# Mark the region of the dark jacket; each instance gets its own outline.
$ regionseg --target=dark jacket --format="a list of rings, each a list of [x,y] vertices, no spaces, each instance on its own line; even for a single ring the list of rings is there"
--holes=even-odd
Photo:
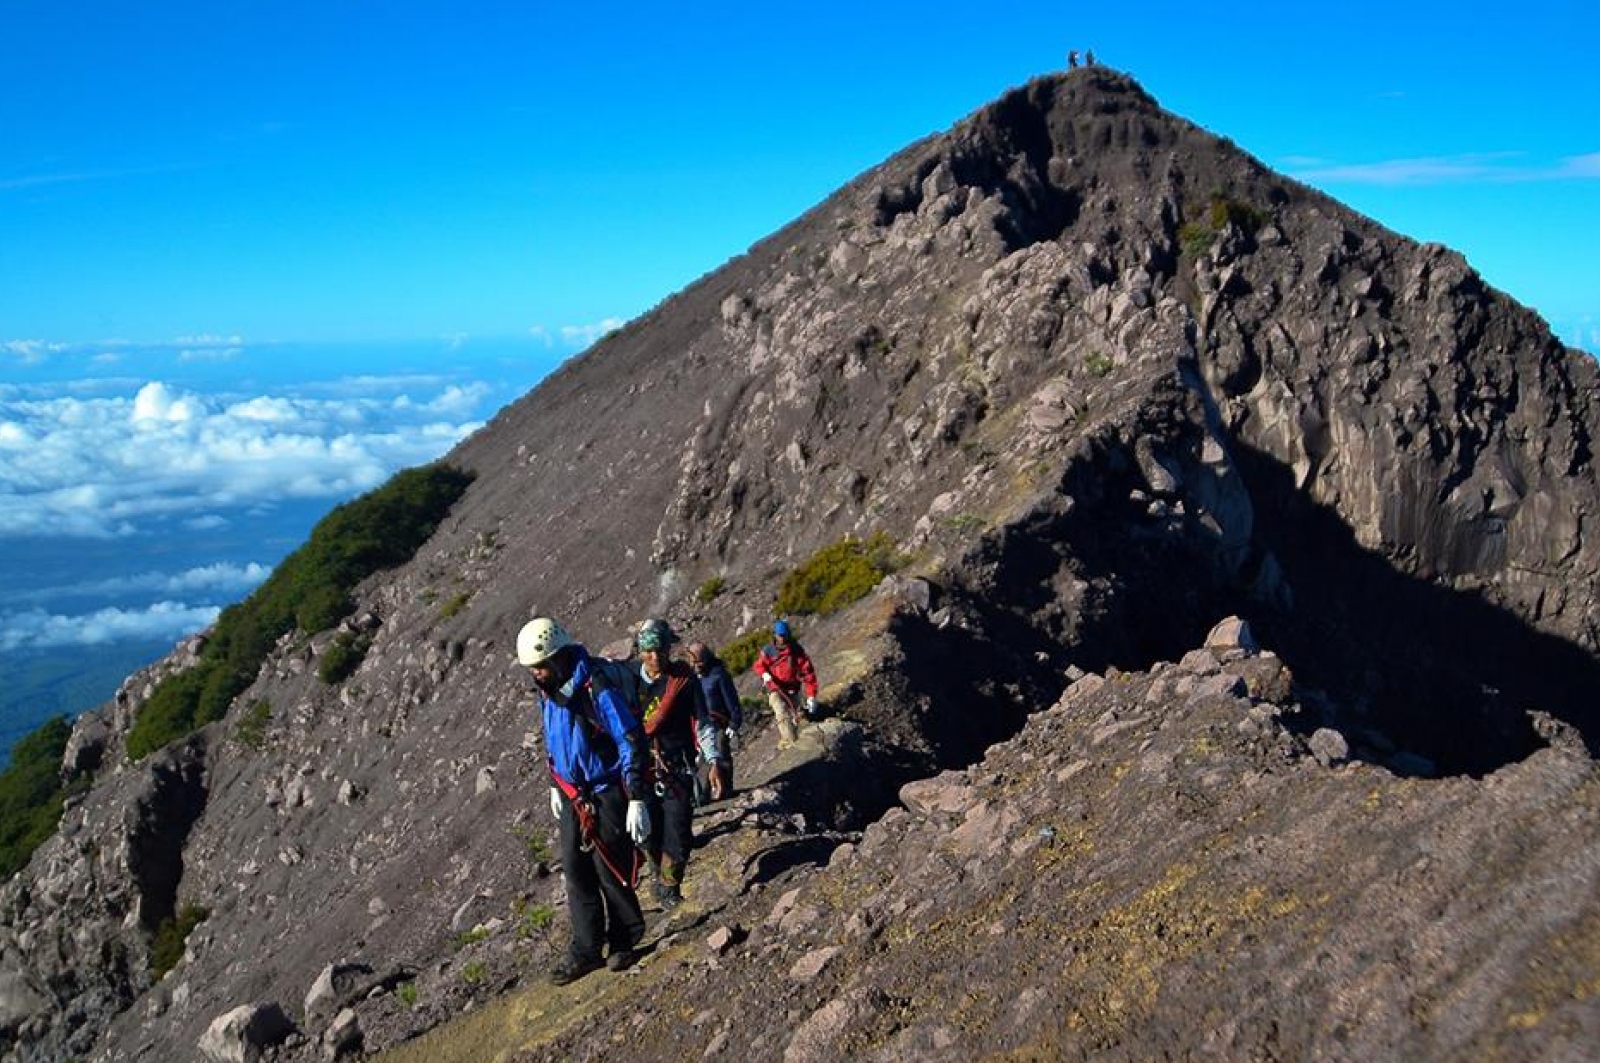
[[[739,696],[731,678],[720,660],[715,660],[699,678],[708,711],[714,723],[719,727],[731,727],[736,730],[744,726]]]

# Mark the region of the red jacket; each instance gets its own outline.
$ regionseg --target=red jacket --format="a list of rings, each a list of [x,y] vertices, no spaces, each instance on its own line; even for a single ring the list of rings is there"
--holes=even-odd
[[[792,696],[803,687],[806,697],[816,698],[818,686],[813,664],[802,648],[792,640],[785,647],[779,649],[771,645],[763,646],[753,665],[753,671],[762,678],[764,683],[769,680],[785,693]]]

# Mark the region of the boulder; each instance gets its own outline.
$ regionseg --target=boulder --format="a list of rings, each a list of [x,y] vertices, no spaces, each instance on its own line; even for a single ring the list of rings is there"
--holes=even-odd
[[[15,971],[0,971],[0,1034],[5,1034],[18,1028],[34,1016],[46,1013],[50,1007],[49,999],[31,984],[23,973]]]
[[[359,996],[371,980],[372,968],[363,964],[336,963],[325,966],[313,984],[304,1001],[304,1013],[307,1026],[314,1027]]]
[[[204,1058],[220,1063],[253,1063],[262,1058],[263,1050],[284,1042],[294,1030],[294,1025],[276,1002],[262,1002],[238,1007],[215,1018],[199,1040],[198,1046]]]

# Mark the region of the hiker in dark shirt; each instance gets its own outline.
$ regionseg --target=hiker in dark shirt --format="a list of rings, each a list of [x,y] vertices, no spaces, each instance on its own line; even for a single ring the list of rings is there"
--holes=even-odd
[[[694,773],[699,727],[710,722],[700,682],[687,663],[669,658],[676,637],[665,620],[651,619],[642,624],[635,639],[640,658],[640,714],[646,739],[645,797],[654,825],[643,847],[655,873],[652,887],[656,900],[667,910],[682,902],[682,883],[692,844]]]
[[[650,816],[642,799],[645,759],[640,726],[621,691],[605,681],[594,659],[557,622],[541,616],[523,626],[517,637],[517,657],[534,678],[551,777],[551,813],[559,821],[562,869],[574,935],[568,955],[550,974],[554,984],[565,985],[601,967],[601,946],[610,945],[606,965],[617,971],[630,966],[646,929],[635,889],[639,868],[637,848],[651,834]]]
[[[704,642],[693,642],[687,648],[689,662],[700,681],[710,721],[700,726],[699,743],[701,756],[706,765],[708,796],[710,800],[720,800],[731,795],[733,788],[733,764],[732,755],[743,720],[738,693],[723,663]]]

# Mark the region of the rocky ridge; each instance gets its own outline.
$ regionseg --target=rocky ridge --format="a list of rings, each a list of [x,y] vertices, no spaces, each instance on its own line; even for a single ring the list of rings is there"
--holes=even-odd
[[[232,717],[135,766],[119,750],[138,692],[82,722],[74,750],[101,749],[98,781],[26,871],[0,889],[0,1049],[8,1060],[185,1058],[219,1016],[272,1001],[300,1025],[280,1057],[316,1056],[346,1007],[370,1029],[358,1040],[344,1022],[337,1046],[383,1047],[534,974],[560,943],[521,920],[560,899],[549,869],[538,753],[509,639],[527,615],[553,612],[596,645],[652,613],[716,643],[765,620],[774,582],[805,554],[844,535],[886,531],[913,559],[907,578],[860,607],[805,628],[844,727],[809,767],[749,762],[775,782],[741,826],[796,834],[796,857],[814,858],[875,821],[861,845],[897,824],[906,782],[968,767],[1056,700],[1071,669],[1136,677],[1194,647],[1219,616],[1243,614],[1295,675],[1294,693],[1262,695],[1305,729],[1324,761],[1347,755],[1414,800],[1419,823],[1550,760],[1549,733],[1596,742],[1596,696],[1595,367],[1442,248],[1406,242],[1165,112],[1126,77],[1099,67],[1034,82],[867,173],[806,215],[569,363],[451,455],[478,480],[416,559],[363,585],[356,620],[373,644],[356,675],[332,689],[314,677],[330,638],[287,639],[240,704],[270,706],[256,741]],[[177,969],[152,986],[145,957],[156,922],[187,903],[210,909]],[[1352,822],[1324,820],[1308,768],[1281,792],[1281,819],[1323,823],[1329,853],[1372,840]],[[361,966],[331,1018],[302,1004],[319,973]],[[1197,828],[1220,831],[1232,797],[1190,806]],[[1556,820],[1583,802],[1555,788],[1528,806]],[[727,589],[707,603],[693,593],[714,575]],[[1540,894],[1553,926],[1573,914]]]

